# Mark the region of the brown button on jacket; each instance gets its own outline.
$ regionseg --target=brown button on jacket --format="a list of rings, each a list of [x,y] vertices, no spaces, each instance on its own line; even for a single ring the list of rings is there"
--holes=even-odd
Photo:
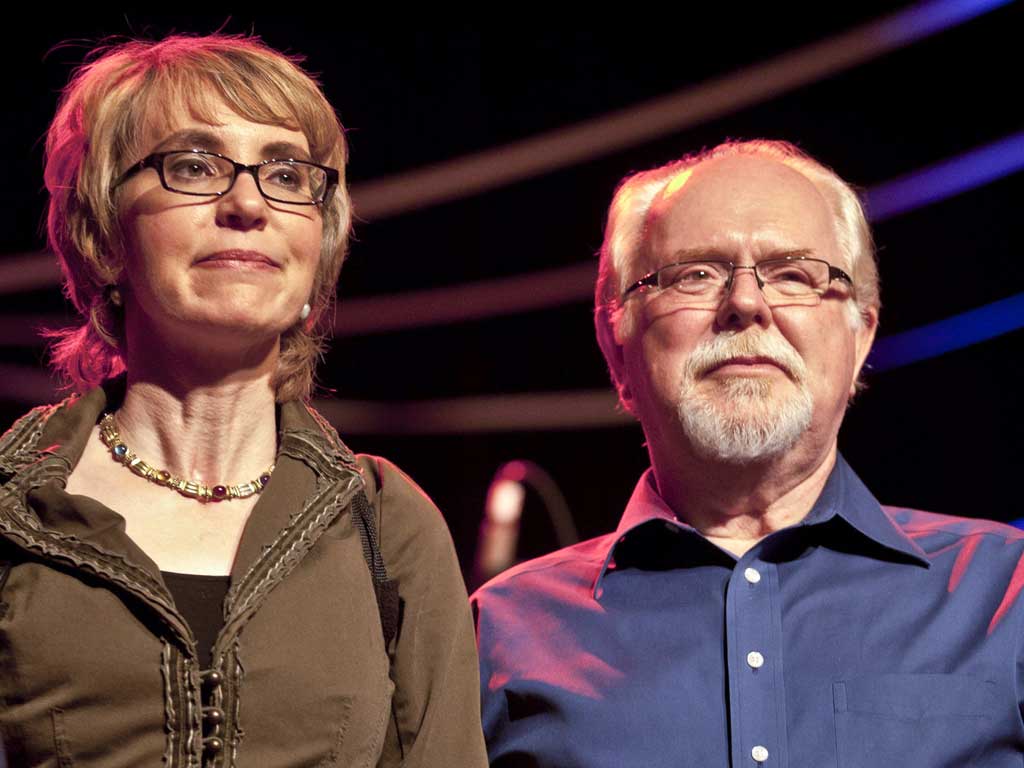
[[[479,720],[479,682],[469,607],[449,535],[439,512],[407,477],[385,461],[353,456],[321,418],[298,402],[281,406],[279,453],[275,472],[246,525],[233,568],[212,670],[199,670],[193,633],[177,610],[154,562],[125,534],[124,518],[90,498],[66,494],[63,487],[108,399],[102,387],[58,406],[37,409],[18,421],[0,441],[0,730],[11,766],[240,766],[258,768],[305,766],[485,766],[486,762]],[[350,512],[352,497],[364,487],[374,510],[388,578],[397,582],[402,608],[398,634],[386,649],[371,577]]]

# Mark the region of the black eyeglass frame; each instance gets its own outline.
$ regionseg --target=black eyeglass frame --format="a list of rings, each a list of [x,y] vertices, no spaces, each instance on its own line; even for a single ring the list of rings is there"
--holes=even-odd
[[[758,269],[761,264],[781,263],[801,261],[821,263],[828,267],[828,283],[825,288],[813,291],[822,297],[827,291],[833,280],[841,280],[849,285],[852,293],[854,288],[853,279],[843,270],[821,259],[802,256],[788,256],[780,258],[770,259],[751,265],[737,265],[733,262],[716,259],[699,259],[682,261],[665,265],[645,275],[624,290],[620,298],[621,305],[636,291],[645,287],[658,287],[658,276],[665,270],[685,264],[713,264],[724,265],[729,268],[729,275],[724,287],[725,292],[731,289],[736,270],[741,269],[753,270],[759,289],[763,290],[765,283]],[[662,290],[671,286],[663,286]]]
[[[290,158],[274,158],[248,165],[236,161],[229,157],[218,153],[195,149],[187,149],[152,153],[129,167],[113,184],[113,188],[118,187],[133,175],[148,168],[156,169],[163,188],[176,194],[207,197],[220,197],[230,192],[240,173],[247,172],[253,177],[258,190],[266,200],[292,205],[321,205],[328,200],[339,182],[340,172],[333,168],[309,161]],[[189,192],[174,188],[167,184],[164,173],[164,158],[177,154],[192,154],[217,158],[230,163],[233,169],[233,176],[227,188],[219,192]],[[323,195],[320,200],[302,201],[286,200],[267,194],[263,188],[259,178],[259,168],[273,163],[285,163],[300,164],[315,167],[325,172],[326,176]]]

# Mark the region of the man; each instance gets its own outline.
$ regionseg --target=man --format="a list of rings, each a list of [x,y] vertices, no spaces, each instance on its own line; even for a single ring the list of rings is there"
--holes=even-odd
[[[856,196],[837,176],[787,143],[759,141],[724,145],[626,180],[611,205],[596,294],[596,332],[623,406],[640,419],[652,465],[642,476],[615,533],[525,563],[496,578],[475,594],[486,736],[492,765],[607,768],[673,766],[919,767],[1020,766],[1024,748],[1021,607],[1024,537],[1012,527],[880,506],[837,452],[837,434],[876,331],[880,301],[871,236]]]

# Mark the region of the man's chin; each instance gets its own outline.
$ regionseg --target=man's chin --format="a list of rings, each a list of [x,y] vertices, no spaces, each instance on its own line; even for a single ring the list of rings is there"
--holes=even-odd
[[[754,402],[768,402],[776,397],[780,384],[772,379],[760,376],[717,376],[703,379],[691,390],[696,397],[723,411],[729,410],[737,399]]]
[[[791,449],[810,425],[812,408],[809,394],[804,391],[787,393],[779,391],[777,383],[763,378],[731,377],[717,382],[711,393],[701,384],[679,399],[678,415],[684,431],[698,454],[721,461],[747,463],[769,460]]]

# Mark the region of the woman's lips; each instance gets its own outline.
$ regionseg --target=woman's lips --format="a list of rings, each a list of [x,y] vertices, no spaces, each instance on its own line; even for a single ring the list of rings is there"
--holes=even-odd
[[[273,259],[260,251],[232,249],[216,252],[200,258],[193,264],[196,266],[212,268],[272,269],[277,269],[281,266]]]

